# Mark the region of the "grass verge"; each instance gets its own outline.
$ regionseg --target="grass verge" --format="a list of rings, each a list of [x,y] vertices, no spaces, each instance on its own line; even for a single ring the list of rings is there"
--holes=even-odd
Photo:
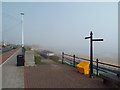
[[[58,63],[61,64],[62,64],[62,63],[63,62],[61,62],[57,60],[53,60],[52,58],[53,61]],[[66,63],[63,63],[64,65],[65,65],[73,67],[74,66]]]
[[[35,54],[34,56],[35,64],[38,65],[41,63],[41,56],[39,54]]]

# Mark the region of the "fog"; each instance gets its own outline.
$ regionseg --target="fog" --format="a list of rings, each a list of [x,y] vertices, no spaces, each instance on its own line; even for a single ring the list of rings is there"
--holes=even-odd
[[[72,2],[54,3],[56,2],[48,3],[50,2],[45,3],[41,2],[37,3],[16,3],[10,2],[12,3],[3,3],[3,39],[4,41],[19,44],[21,44],[21,19],[20,12],[24,12],[25,13],[24,18],[24,39],[25,45],[38,45],[43,48],[51,50],[59,53],[64,52],[71,54],[75,54],[80,56],[83,57],[89,58],[89,40],[85,40],[85,36],[89,36],[90,31],[93,31],[93,37],[96,38],[102,38],[105,40],[102,42],[94,42],[94,59],[98,58],[102,61],[104,62],[113,63],[117,64],[118,60],[118,4],[114,2],[109,3],[103,2],[99,3],[91,2],[78,2],[74,3]]]

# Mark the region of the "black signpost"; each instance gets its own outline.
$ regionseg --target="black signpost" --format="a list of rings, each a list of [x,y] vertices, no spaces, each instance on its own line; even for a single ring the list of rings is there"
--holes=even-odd
[[[85,37],[85,39],[90,39],[90,78],[93,78],[93,41],[103,41],[103,39],[93,39],[93,34],[91,30],[90,35],[89,37]]]

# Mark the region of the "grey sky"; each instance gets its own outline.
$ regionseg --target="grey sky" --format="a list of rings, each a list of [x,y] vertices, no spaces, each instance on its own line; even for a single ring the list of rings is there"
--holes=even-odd
[[[64,51],[65,51],[71,54],[75,53],[76,54],[87,57],[89,56],[89,40],[84,40],[85,36],[89,36],[89,31],[93,31],[95,39],[96,38],[104,38],[104,42],[96,42],[94,43],[94,47],[95,57],[102,58],[100,57],[105,57],[109,58],[116,59],[118,51],[118,4],[114,2],[109,3],[107,2],[100,3],[88,2],[74,2],[76,3],[70,2],[72,3],[68,2],[67,3],[63,2],[58,3],[52,2],[48,3],[40,2],[32,3],[34,2],[22,3],[16,3],[13,2],[9,3],[3,3],[3,40],[14,43],[21,43],[21,21],[20,23],[21,18],[20,13],[21,11],[25,13],[24,20],[25,20],[24,24],[25,42],[26,45],[31,44],[37,44],[43,47],[50,49],[58,50],[59,52]]]

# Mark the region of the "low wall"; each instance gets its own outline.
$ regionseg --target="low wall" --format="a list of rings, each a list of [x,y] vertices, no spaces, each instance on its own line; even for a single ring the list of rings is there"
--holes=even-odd
[[[25,66],[35,66],[34,57],[34,51],[26,51],[25,54]]]

